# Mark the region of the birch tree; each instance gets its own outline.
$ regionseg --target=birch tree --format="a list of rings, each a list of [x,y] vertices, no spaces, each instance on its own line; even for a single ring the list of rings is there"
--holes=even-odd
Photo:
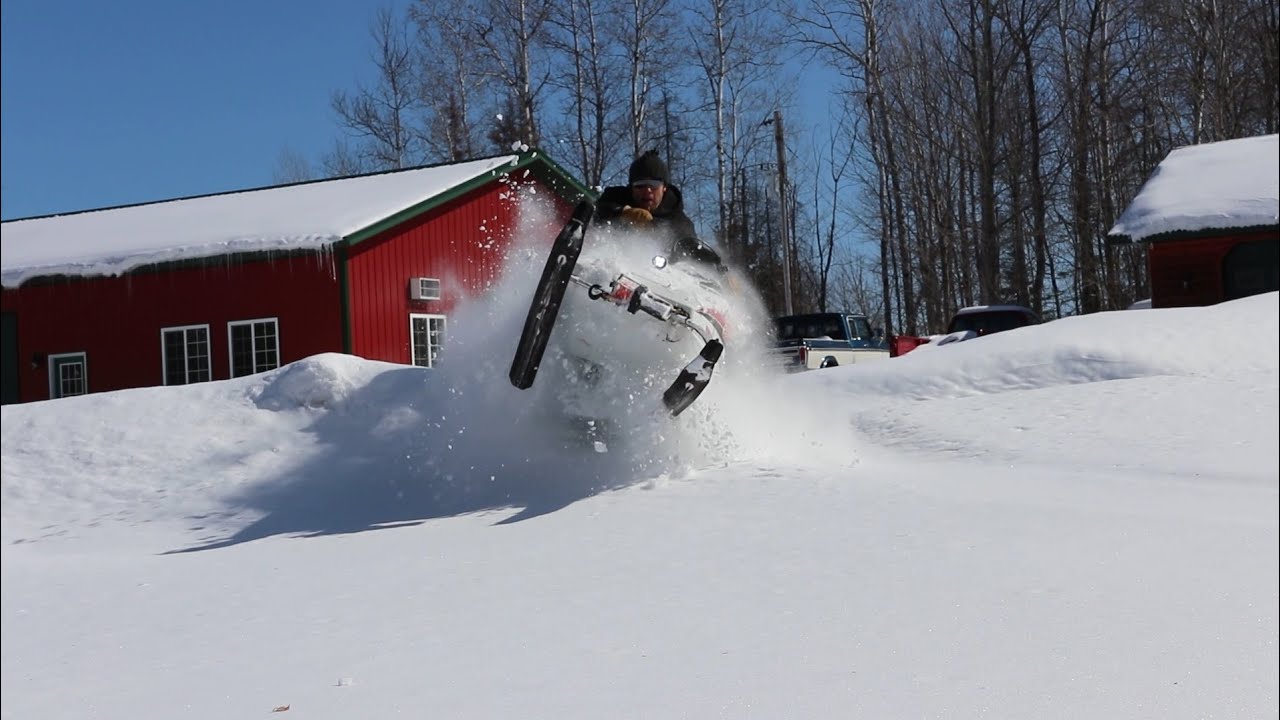
[[[358,86],[353,93],[338,91],[333,94],[331,104],[342,125],[359,142],[356,152],[378,169],[398,169],[421,163],[425,158],[413,127],[415,113],[420,109],[417,90],[419,82],[406,26],[395,18],[389,9],[380,9],[370,32],[374,44],[373,61],[378,73],[376,81],[369,87]]]

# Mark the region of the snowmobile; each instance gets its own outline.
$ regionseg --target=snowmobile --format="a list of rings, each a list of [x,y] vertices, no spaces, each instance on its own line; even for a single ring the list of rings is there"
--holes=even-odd
[[[673,417],[686,410],[707,387],[724,350],[724,326],[728,305],[724,289],[724,268],[717,253],[694,238],[678,239],[668,247],[647,247],[630,239],[609,248],[607,227],[591,233],[591,251],[582,252],[597,209],[590,200],[581,201],[554,241],[534,293],[508,376],[515,388],[532,388],[557,324],[557,356],[582,364],[584,378],[591,378],[602,369],[642,385],[658,371],[674,378],[662,394],[662,403]],[[645,260],[637,256],[656,249]]]

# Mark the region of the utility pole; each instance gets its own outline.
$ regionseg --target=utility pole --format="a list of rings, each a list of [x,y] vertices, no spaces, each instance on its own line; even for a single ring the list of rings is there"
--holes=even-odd
[[[792,248],[786,198],[786,179],[785,146],[782,116],[780,110],[775,110],[773,120],[777,158],[777,167],[780,231],[780,237],[783,247],[783,267],[784,275],[783,282],[785,315],[793,315],[792,290]]]

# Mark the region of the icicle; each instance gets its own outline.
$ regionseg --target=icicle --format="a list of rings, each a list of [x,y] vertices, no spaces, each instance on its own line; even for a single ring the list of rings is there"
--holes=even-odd
[[[325,260],[328,266],[330,279],[334,281],[338,279],[336,255],[336,245],[333,243],[327,243],[322,246]]]

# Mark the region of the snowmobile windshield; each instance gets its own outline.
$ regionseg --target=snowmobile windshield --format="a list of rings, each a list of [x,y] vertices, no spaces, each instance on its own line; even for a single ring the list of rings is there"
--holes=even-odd
[[[672,246],[671,262],[692,261],[706,264],[718,268],[723,268],[723,263],[720,254],[714,249],[695,238],[687,237],[677,239]]]

